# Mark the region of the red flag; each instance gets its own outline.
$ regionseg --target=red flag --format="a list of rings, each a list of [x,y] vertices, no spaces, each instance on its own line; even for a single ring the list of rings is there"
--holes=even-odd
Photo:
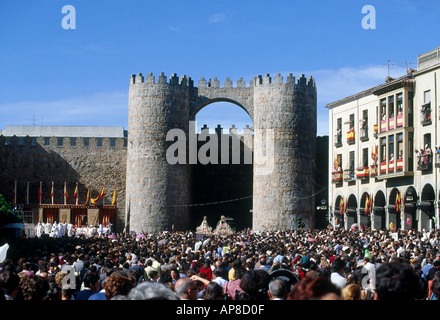
[[[54,182],[52,182],[51,192],[50,195],[52,204],[55,204],[54,199]]]
[[[114,192],[113,194],[112,205],[116,205],[117,203],[117,195],[116,186],[116,182],[115,185]]]
[[[40,182],[38,193],[38,203],[41,204],[42,204],[42,182]]]
[[[93,198],[91,199],[91,203],[94,204],[100,199],[104,197],[105,193],[104,192],[104,187],[105,185],[103,184],[102,188],[98,196],[99,197]]]
[[[73,195],[75,199],[75,203],[77,206],[79,201],[78,196],[78,183],[76,183],[76,187]]]
[[[87,194],[85,203],[83,204],[86,205],[87,205],[89,200],[90,194],[90,192],[91,186],[89,186]]]
[[[65,203],[63,204],[68,204],[70,200],[69,195],[67,190],[66,181],[64,184],[64,199]]]

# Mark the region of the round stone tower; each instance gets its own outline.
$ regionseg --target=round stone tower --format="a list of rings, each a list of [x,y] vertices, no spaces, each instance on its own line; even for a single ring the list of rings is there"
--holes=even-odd
[[[302,75],[296,83],[294,77],[288,76],[285,83],[278,74],[273,80],[267,75],[255,79],[254,94],[254,152],[253,229],[258,230],[268,230],[272,231],[299,228],[298,222],[306,228],[314,227],[314,166],[313,156],[315,151],[316,137],[316,88],[312,77],[306,78]]]
[[[150,232],[155,233],[174,228],[178,230],[185,229],[185,225],[188,220],[188,210],[186,206],[189,201],[189,173],[187,165],[172,165],[167,162],[166,152],[170,143],[166,141],[167,132],[172,128],[180,128],[187,133],[189,120],[188,116],[191,79],[184,77],[179,79],[175,74],[168,80],[162,73],[156,82],[154,76],[150,74],[144,78],[141,74],[131,76],[129,94],[129,112],[126,183],[126,226],[132,231],[139,233]]]

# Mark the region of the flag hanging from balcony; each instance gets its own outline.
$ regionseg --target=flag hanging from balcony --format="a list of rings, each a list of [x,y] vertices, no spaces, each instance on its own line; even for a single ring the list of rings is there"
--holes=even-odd
[[[105,196],[104,190],[105,184],[103,184],[102,188],[99,194],[96,198],[92,198],[91,201],[92,204],[96,204],[97,201]]]
[[[73,196],[75,199],[75,205],[78,205],[79,201],[78,196],[78,183],[76,183],[75,191],[74,192]]]
[[[347,215],[348,211],[348,199],[346,199],[345,202],[345,215]]]
[[[40,182],[38,193],[38,203],[41,204],[42,204],[42,182]]]
[[[69,196],[67,189],[66,182],[64,184],[64,204],[68,204],[70,199]]]
[[[83,204],[86,205],[87,205],[89,201],[90,194],[91,186],[89,186],[87,194],[85,203]]]
[[[373,196],[373,192],[370,197],[370,203],[369,201],[370,209],[369,208],[370,213],[374,212],[372,211],[373,205],[373,198],[374,200]]]
[[[54,199],[54,182],[52,182],[51,193],[50,192],[51,202],[53,204],[55,204]]]
[[[117,197],[116,182],[115,185],[113,195],[112,204],[113,206],[117,204]]]
[[[398,191],[396,194],[395,206],[394,207],[396,212],[400,212],[401,208],[401,201],[400,194]]]

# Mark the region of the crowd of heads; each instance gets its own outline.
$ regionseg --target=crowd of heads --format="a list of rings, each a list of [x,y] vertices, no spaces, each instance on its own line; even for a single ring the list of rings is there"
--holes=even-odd
[[[209,300],[380,300],[397,300],[437,299],[440,295],[440,260],[440,233],[434,232],[400,231],[359,229],[351,230],[331,227],[323,230],[296,230],[272,232],[258,232],[248,229],[225,236],[203,236],[190,232],[168,232],[140,237],[128,234],[116,234],[114,238],[103,237],[89,238],[19,238],[11,242],[7,257],[1,265],[0,273],[1,299],[12,300]]]

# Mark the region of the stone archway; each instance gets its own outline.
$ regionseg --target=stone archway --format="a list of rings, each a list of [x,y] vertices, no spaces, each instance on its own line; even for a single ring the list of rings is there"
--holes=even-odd
[[[384,193],[382,191],[378,191],[374,197],[373,216],[373,229],[382,229],[386,228],[386,201]]]
[[[235,103],[247,111],[254,124],[254,134],[253,229],[261,231],[271,231],[297,228],[299,220],[306,228],[313,227],[314,207],[314,189],[313,185],[316,132],[316,88],[313,78],[302,75],[296,80],[291,74],[284,79],[279,73],[273,79],[268,75],[255,77],[248,86],[242,78],[238,80],[235,87],[230,79],[226,79],[222,87],[215,77],[210,84],[203,77],[195,88],[192,79],[185,76],[179,78],[174,73],[168,80],[163,73],[156,79],[151,73],[145,77],[138,74],[131,77],[129,95],[129,114],[127,160],[126,205],[126,222],[128,230],[136,232],[158,232],[172,229],[185,231],[188,220],[188,206],[190,199],[190,185],[189,168],[195,159],[191,152],[185,155],[184,160],[176,164],[170,164],[167,160],[167,151],[172,142],[166,140],[169,131],[175,129],[188,137],[187,146],[190,151],[192,141],[188,136],[190,132],[190,122],[202,107],[214,101],[227,101]]]
[[[434,189],[432,185],[428,183],[423,187],[421,195],[420,208],[420,219],[419,224],[420,230],[424,229],[427,231],[434,229],[435,225],[433,221],[433,217],[435,217],[435,210],[434,206],[435,198],[435,194]]]
[[[388,199],[389,199],[388,204],[388,226],[389,228],[392,222],[396,229],[402,228],[401,213],[402,196],[400,192],[397,188],[393,188],[390,192]],[[397,202],[398,197],[400,197],[400,201],[398,205],[396,205],[396,200]]]
[[[352,193],[348,198],[348,208],[346,216],[346,224],[347,222],[346,228],[349,229],[352,225],[356,223],[360,228],[358,218],[358,208],[356,196]]]
[[[404,216],[404,221],[402,221],[402,229],[406,230],[413,229],[417,230],[417,226],[418,222],[417,217],[417,199],[418,201],[417,193],[414,187],[408,187],[408,189],[406,190],[404,198],[401,199],[405,199],[404,207],[402,204],[402,210],[404,211],[403,218]]]

